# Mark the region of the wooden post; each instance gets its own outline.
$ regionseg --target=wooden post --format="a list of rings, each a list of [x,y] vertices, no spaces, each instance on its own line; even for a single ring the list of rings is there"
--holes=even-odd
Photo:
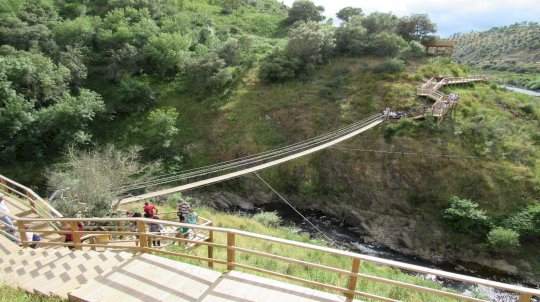
[[[139,240],[139,245],[141,249],[141,251],[146,252],[146,250],[148,247],[148,238],[146,235],[146,228],[145,223],[141,221],[137,221],[137,229]]]
[[[213,259],[213,246],[207,246],[207,255],[209,259]],[[213,243],[214,238],[213,231],[209,231],[209,237],[207,240],[208,242]],[[214,267],[213,262],[208,261],[208,267],[212,268]]]
[[[349,292],[346,295],[347,298],[353,300],[355,295],[351,292],[356,290],[356,286],[358,277],[355,275],[350,275],[349,277],[348,288]],[[353,258],[351,272],[355,274],[359,272],[360,267],[360,263],[361,263],[359,258]]]
[[[519,300],[517,301],[522,302],[530,302],[532,299],[532,295],[530,294],[524,293],[520,293],[519,296]]]
[[[8,187],[5,179],[1,178],[0,180],[0,184],[1,183],[3,184],[2,189],[4,192],[9,193],[9,187]]]
[[[235,256],[235,250],[231,248],[235,246],[235,234],[233,233],[227,233],[227,260],[228,264],[227,266],[227,270],[234,270]]]
[[[82,250],[81,241],[81,234],[77,231],[79,231],[78,227],[78,223],[75,221],[73,221],[69,224],[71,224],[71,232],[74,245],[74,249],[78,250]]]
[[[28,190],[25,191],[26,197],[29,201],[31,208],[32,211],[36,214],[38,214],[36,208],[37,210],[35,203],[35,202],[30,195]]]
[[[17,225],[21,242],[24,248],[28,248],[29,246],[28,241],[27,243],[26,229],[25,225],[23,221],[17,221]]]

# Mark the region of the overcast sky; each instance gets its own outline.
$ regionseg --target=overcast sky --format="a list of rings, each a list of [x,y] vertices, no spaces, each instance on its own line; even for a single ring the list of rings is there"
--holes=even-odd
[[[345,6],[359,7],[367,14],[375,11],[386,12],[391,12],[399,16],[404,16],[413,13],[427,13],[433,22],[437,23],[439,36],[446,37],[454,33],[486,30],[495,26],[509,25],[517,22],[526,21],[540,22],[540,0],[434,0],[312,0],[318,5],[325,6],[325,16],[335,18],[335,13]],[[283,0],[290,7],[294,0]]]

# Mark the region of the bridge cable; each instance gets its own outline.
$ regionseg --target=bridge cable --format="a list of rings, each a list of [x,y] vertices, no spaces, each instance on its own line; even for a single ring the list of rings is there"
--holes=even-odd
[[[412,155],[426,156],[437,157],[454,158],[459,159],[466,159],[487,160],[492,160],[484,157],[466,156],[454,155],[446,154],[424,153],[403,151],[389,151],[381,150],[359,149],[355,148],[335,147],[329,147],[329,149],[334,149],[344,151],[354,151],[363,152],[382,153],[389,154]]]
[[[340,137],[361,128],[380,117],[380,114],[376,114],[353,124],[326,134],[303,141],[291,145],[241,158],[194,169],[185,171],[179,173],[167,174],[150,179],[145,181],[119,187],[128,190],[147,187],[194,177],[203,176],[212,173],[246,165],[265,160],[278,157],[295,152],[299,150],[308,148]],[[166,176],[162,178],[159,177]]]
[[[300,212],[289,202],[280,194],[268,183],[256,172],[252,172],[265,184],[282,200],[294,211],[300,216],[316,230],[321,234],[333,245],[337,247],[339,247],[339,245],[333,240],[323,232],[306,217]]]

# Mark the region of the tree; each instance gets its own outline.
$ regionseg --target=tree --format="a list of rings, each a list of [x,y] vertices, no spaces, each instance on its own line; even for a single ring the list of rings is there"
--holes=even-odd
[[[487,237],[488,241],[492,247],[497,248],[505,249],[514,248],[520,246],[519,237],[519,233],[515,232],[515,231],[499,227],[493,229],[488,233]]]
[[[308,0],[296,0],[292,5],[289,11],[287,19],[285,21],[286,24],[291,25],[298,21],[306,21],[304,22],[310,21],[319,22],[325,19],[322,15],[324,11],[324,7],[320,6],[316,6],[312,1]]]
[[[362,16],[363,14],[363,12],[361,8],[357,8],[351,7],[350,6],[348,7],[342,8],[336,15],[339,19],[344,21],[347,22],[353,17],[356,16]]]
[[[291,58],[287,57],[283,50],[279,50],[273,52],[268,55],[262,60],[260,64],[259,75],[262,80],[269,82],[281,82],[292,78],[296,75],[296,71],[300,64],[299,60],[295,58]]]
[[[394,57],[398,55],[401,49],[406,48],[407,44],[401,37],[393,33],[383,32],[374,36],[371,43],[371,49],[370,53],[377,56],[386,57]]]
[[[59,62],[70,70],[70,83],[72,87],[77,91],[87,76],[87,68],[84,62],[85,56],[82,49],[79,47],[66,46],[66,51],[60,53],[60,57]]]
[[[158,93],[158,92],[152,89],[148,77],[135,77],[127,75],[121,79],[118,90],[120,95],[119,102],[114,105],[114,110],[119,113],[131,113],[144,111],[154,107]]]
[[[233,77],[232,69],[226,67],[225,61],[217,56],[214,52],[203,57],[196,59],[191,59],[186,65],[183,71],[183,75],[185,79],[185,88],[189,91],[197,95],[206,95],[217,92],[226,87],[232,81]]]
[[[234,66],[239,64],[241,60],[241,49],[238,40],[234,39],[230,39],[225,42],[222,45],[217,51],[217,54],[219,58],[223,59],[227,66]]]
[[[173,145],[174,147],[174,137],[178,134],[179,130],[176,126],[179,115],[175,108],[169,107],[171,108],[159,108],[154,110],[149,113],[145,121],[141,125],[138,130],[139,131],[143,140],[144,154],[149,158],[170,158],[174,156]]]
[[[428,36],[428,34],[436,32],[436,24],[432,23],[427,14],[412,14],[414,15],[404,17],[400,19],[397,28],[397,33],[405,39],[405,40],[410,41],[414,40],[419,41]]]
[[[452,205],[444,211],[443,217],[449,226],[460,232],[478,236],[485,234],[488,230],[490,226],[490,220],[482,210],[478,210],[478,204],[468,199],[461,199],[455,196],[450,199]]]
[[[188,49],[191,44],[191,39],[186,36],[182,36],[177,33],[161,33],[157,36],[154,36],[149,39],[148,43],[144,48],[144,53],[151,64],[154,72],[162,75],[169,74],[177,70],[177,68],[185,63],[189,57],[189,53]]]
[[[362,18],[362,24],[367,30],[369,34],[377,34],[383,32],[395,32],[399,21],[398,17],[390,13],[386,13],[374,12],[366,17]]]
[[[0,57],[0,70],[3,70],[6,80],[10,81],[14,90],[21,94],[27,99],[37,100],[36,106],[43,106],[47,104],[53,103],[61,97],[67,86],[70,75],[70,70],[64,66],[55,64],[51,59],[43,55],[20,51],[15,56]]]
[[[511,216],[504,222],[504,226],[515,231],[519,232],[520,235],[527,238],[531,238],[540,237],[540,203],[535,203],[530,205],[524,209],[516,213]]]
[[[347,22],[343,22],[336,30],[335,37],[336,35],[336,47],[337,51],[344,54],[357,55],[362,55],[367,53],[369,46],[369,38],[367,34],[367,30],[363,27],[361,17],[354,16]]]
[[[298,22],[291,30],[288,41],[285,48],[285,54],[289,57],[297,59],[301,63],[300,67],[306,71],[312,70],[315,66],[323,63],[332,55],[335,48],[335,39],[333,29],[322,25],[313,21],[307,22]]]
[[[81,214],[85,217],[104,217],[112,212],[115,205],[114,201],[128,193],[130,184],[143,182],[159,169],[160,165],[157,161],[146,164],[142,164],[140,160],[140,148],[131,148],[125,151],[118,150],[112,144],[104,147],[89,151],[78,151],[73,148],[69,148],[66,154],[67,162],[46,172],[47,184],[49,189],[53,191],[70,188],[64,192],[65,199],[56,199],[51,204],[67,217],[76,217],[77,214]]]
[[[105,105],[100,95],[90,90],[82,89],[77,97],[72,95],[65,91],[58,102],[51,106],[44,108],[36,113],[36,120],[39,128],[42,133],[43,139],[48,147],[53,151],[60,147],[63,148],[69,144],[88,144],[91,140],[91,135],[87,128],[97,115],[105,111]]]

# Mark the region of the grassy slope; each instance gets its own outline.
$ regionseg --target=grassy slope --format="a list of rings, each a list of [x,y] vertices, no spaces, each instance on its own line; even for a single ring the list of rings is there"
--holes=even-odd
[[[528,68],[540,68],[538,61],[540,57],[540,25],[536,23],[530,25],[516,24],[509,26],[493,28],[487,31],[481,32],[473,32],[466,34],[457,35],[454,39],[456,40],[454,58],[462,62],[466,62],[478,66],[486,66],[490,69],[498,69],[503,65],[518,72],[520,68],[524,70]]]
[[[0,302],[55,302],[68,301],[63,299],[57,298],[53,298],[45,297],[38,295],[34,294],[30,294],[21,289],[14,289],[6,286],[0,285]]]
[[[449,240],[455,251],[489,251],[485,244],[485,238],[466,240],[462,236],[444,230],[440,218],[444,209],[449,206],[449,198],[454,195],[472,199],[496,221],[501,221],[538,198],[540,185],[538,136],[540,104],[532,98],[497,89],[487,84],[478,84],[445,89],[459,92],[463,98],[453,115],[446,118],[439,127],[432,121],[397,124],[398,132],[389,139],[384,139],[388,125],[374,129],[338,147],[438,154],[450,154],[459,158],[448,158],[340,151],[331,149],[264,171],[263,175],[274,186],[297,204],[308,208],[331,209],[334,214],[360,216],[373,221],[384,215],[418,220],[418,227],[412,236],[418,239],[426,238],[425,245],[435,244],[441,240]],[[183,129],[197,129],[193,132],[185,130],[179,139],[189,143],[189,156],[185,159],[192,166],[214,163],[256,153],[316,136],[345,125],[388,107],[400,109],[431,102],[415,97],[415,89],[434,73],[450,76],[464,76],[470,73],[469,68],[441,60],[430,62],[416,62],[409,64],[407,72],[397,75],[374,74],[370,69],[380,61],[369,58],[343,58],[334,60],[311,77],[270,85],[258,82],[255,71],[251,71],[225,101],[204,104],[209,111],[183,101],[176,103],[185,118],[181,117]],[[534,265],[535,257],[528,257],[526,252],[536,247],[539,242],[522,242],[520,253]],[[429,238],[433,227],[443,229],[442,237]],[[175,104],[175,95],[169,94],[167,104]],[[514,256],[496,253],[497,257],[505,258]],[[532,113],[526,113],[524,107],[532,108]],[[178,100],[185,100],[184,96],[178,96]]]
[[[231,215],[202,207],[196,209],[200,216],[212,220],[214,226],[235,229],[322,246],[327,245],[321,240],[310,239],[308,234],[300,233],[297,229],[282,226],[278,227],[265,225],[247,216]],[[310,280],[345,287],[349,278],[340,277],[336,274],[265,258],[253,255],[238,253],[240,263]],[[238,246],[259,251],[265,252],[348,270],[351,264],[350,259],[297,248],[285,247],[279,244],[260,241],[239,237],[236,242]],[[432,295],[363,280],[358,280],[358,288],[366,292],[404,301],[456,301],[445,297],[436,297]],[[363,273],[428,287],[442,289],[440,285],[435,282],[406,274],[399,270],[364,262],[363,262],[360,269]],[[169,198],[172,202],[159,208],[161,212],[175,212],[176,198]],[[195,265],[206,266],[206,264],[198,261],[171,256],[163,256]],[[226,249],[214,249],[214,259],[226,260]],[[215,242],[226,245],[226,234],[215,234]],[[130,204],[126,209],[139,210],[143,204]],[[200,256],[206,255],[205,248],[199,248],[193,251]],[[173,245],[168,249],[181,253],[185,251]],[[222,265],[216,265],[215,269],[224,272],[227,268]],[[272,278],[266,275],[250,271],[245,271],[250,273]]]

